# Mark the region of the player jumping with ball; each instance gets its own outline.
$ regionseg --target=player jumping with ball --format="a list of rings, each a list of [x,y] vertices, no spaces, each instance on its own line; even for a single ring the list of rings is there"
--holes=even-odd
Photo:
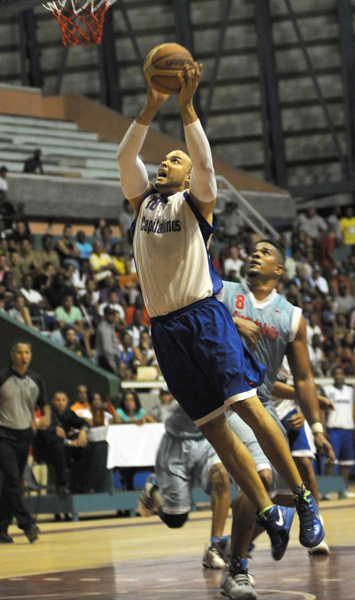
[[[168,96],[158,93],[149,86],[146,104],[123,138],[117,155],[123,193],[135,209],[133,249],[144,300],[151,319],[153,344],[162,373],[172,394],[214,447],[226,468],[251,501],[257,513],[257,521],[265,527],[271,539],[274,557],[281,559],[288,541],[289,523],[288,509],[273,505],[258,475],[251,455],[229,427],[224,414],[226,409],[234,410],[253,430],[266,455],[293,491],[296,505],[300,518],[300,543],[308,547],[316,545],[324,538],[324,530],[319,519],[317,505],[303,484],[281,431],[257,397],[256,389],[263,381],[266,368],[257,362],[242,343],[226,306],[218,298],[224,284],[213,266],[208,253],[209,241],[217,226],[213,213],[217,192],[217,187],[209,144],[193,106],[193,98],[200,80],[202,65],[195,63],[179,73],[180,89],[178,98],[189,156],[180,150],[170,152],[161,162],[154,186],[149,183],[146,168],[138,156],[153,118]],[[329,445],[323,435],[318,448],[327,454]],[[230,578],[238,577],[238,564],[230,565]],[[236,597],[228,589],[223,592],[232,599]]]

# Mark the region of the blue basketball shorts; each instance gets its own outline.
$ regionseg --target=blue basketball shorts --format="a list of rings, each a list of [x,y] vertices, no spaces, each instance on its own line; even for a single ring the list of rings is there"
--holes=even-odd
[[[354,457],[354,429],[328,428],[328,432],[329,440],[333,448],[335,455],[336,459],[335,464],[352,466],[355,462]]]
[[[281,421],[281,422],[287,433],[289,443],[292,456],[299,457],[306,457],[315,458],[316,451],[312,433],[307,423],[298,431],[291,430],[288,420],[291,416],[297,413],[297,410],[291,410]]]
[[[154,348],[160,368],[170,391],[191,419],[199,426],[222,414],[233,402],[243,400],[256,394],[256,389],[263,381],[266,368],[257,361],[242,342],[226,306],[214,297],[210,297],[163,316],[151,318],[152,338]]]

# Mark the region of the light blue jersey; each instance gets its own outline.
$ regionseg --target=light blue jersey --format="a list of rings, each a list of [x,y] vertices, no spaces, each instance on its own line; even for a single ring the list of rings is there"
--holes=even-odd
[[[264,403],[270,400],[270,393],[276,379],[289,343],[294,340],[298,330],[302,313],[301,309],[294,306],[274,290],[270,295],[260,302],[256,299],[245,282],[241,283],[224,282],[224,302],[232,316],[253,321],[261,328],[261,336],[254,354],[257,360],[268,368],[263,383],[258,389],[258,396]]]

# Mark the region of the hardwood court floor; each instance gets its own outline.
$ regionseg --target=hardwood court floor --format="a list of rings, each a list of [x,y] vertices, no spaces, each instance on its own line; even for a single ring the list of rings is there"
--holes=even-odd
[[[209,536],[210,512],[193,513],[189,522],[181,530],[169,530],[155,517],[148,519],[111,519],[84,521],[77,523],[41,523],[41,538],[32,546],[15,527],[10,528],[16,543],[0,546],[0,600],[81,600],[114,600],[123,598],[127,600],[220,600],[219,587],[220,572],[202,569],[201,562],[203,547]],[[297,543],[298,529],[297,518],[292,529],[290,546],[283,560],[277,563],[271,559],[268,539],[265,534],[259,538],[250,569],[255,576],[259,600],[355,600],[355,500],[323,503],[321,507],[331,552],[329,557],[309,557],[306,550]],[[228,519],[226,530],[230,527]]]

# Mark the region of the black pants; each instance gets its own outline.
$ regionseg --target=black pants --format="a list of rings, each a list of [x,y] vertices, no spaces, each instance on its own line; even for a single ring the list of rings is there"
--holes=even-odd
[[[39,439],[38,433],[33,444],[33,448],[35,460],[39,462],[44,462],[53,466],[56,480],[56,485],[63,487],[68,485],[67,462],[66,449],[62,440],[52,443],[46,443],[43,439]]]
[[[13,430],[6,428],[0,427],[0,469],[3,474],[3,482],[0,497],[0,533],[6,533],[14,515],[15,515],[19,529],[25,530],[34,524],[34,520],[22,504],[22,483],[23,475],[27,461],[31,439],[31,430]]]

